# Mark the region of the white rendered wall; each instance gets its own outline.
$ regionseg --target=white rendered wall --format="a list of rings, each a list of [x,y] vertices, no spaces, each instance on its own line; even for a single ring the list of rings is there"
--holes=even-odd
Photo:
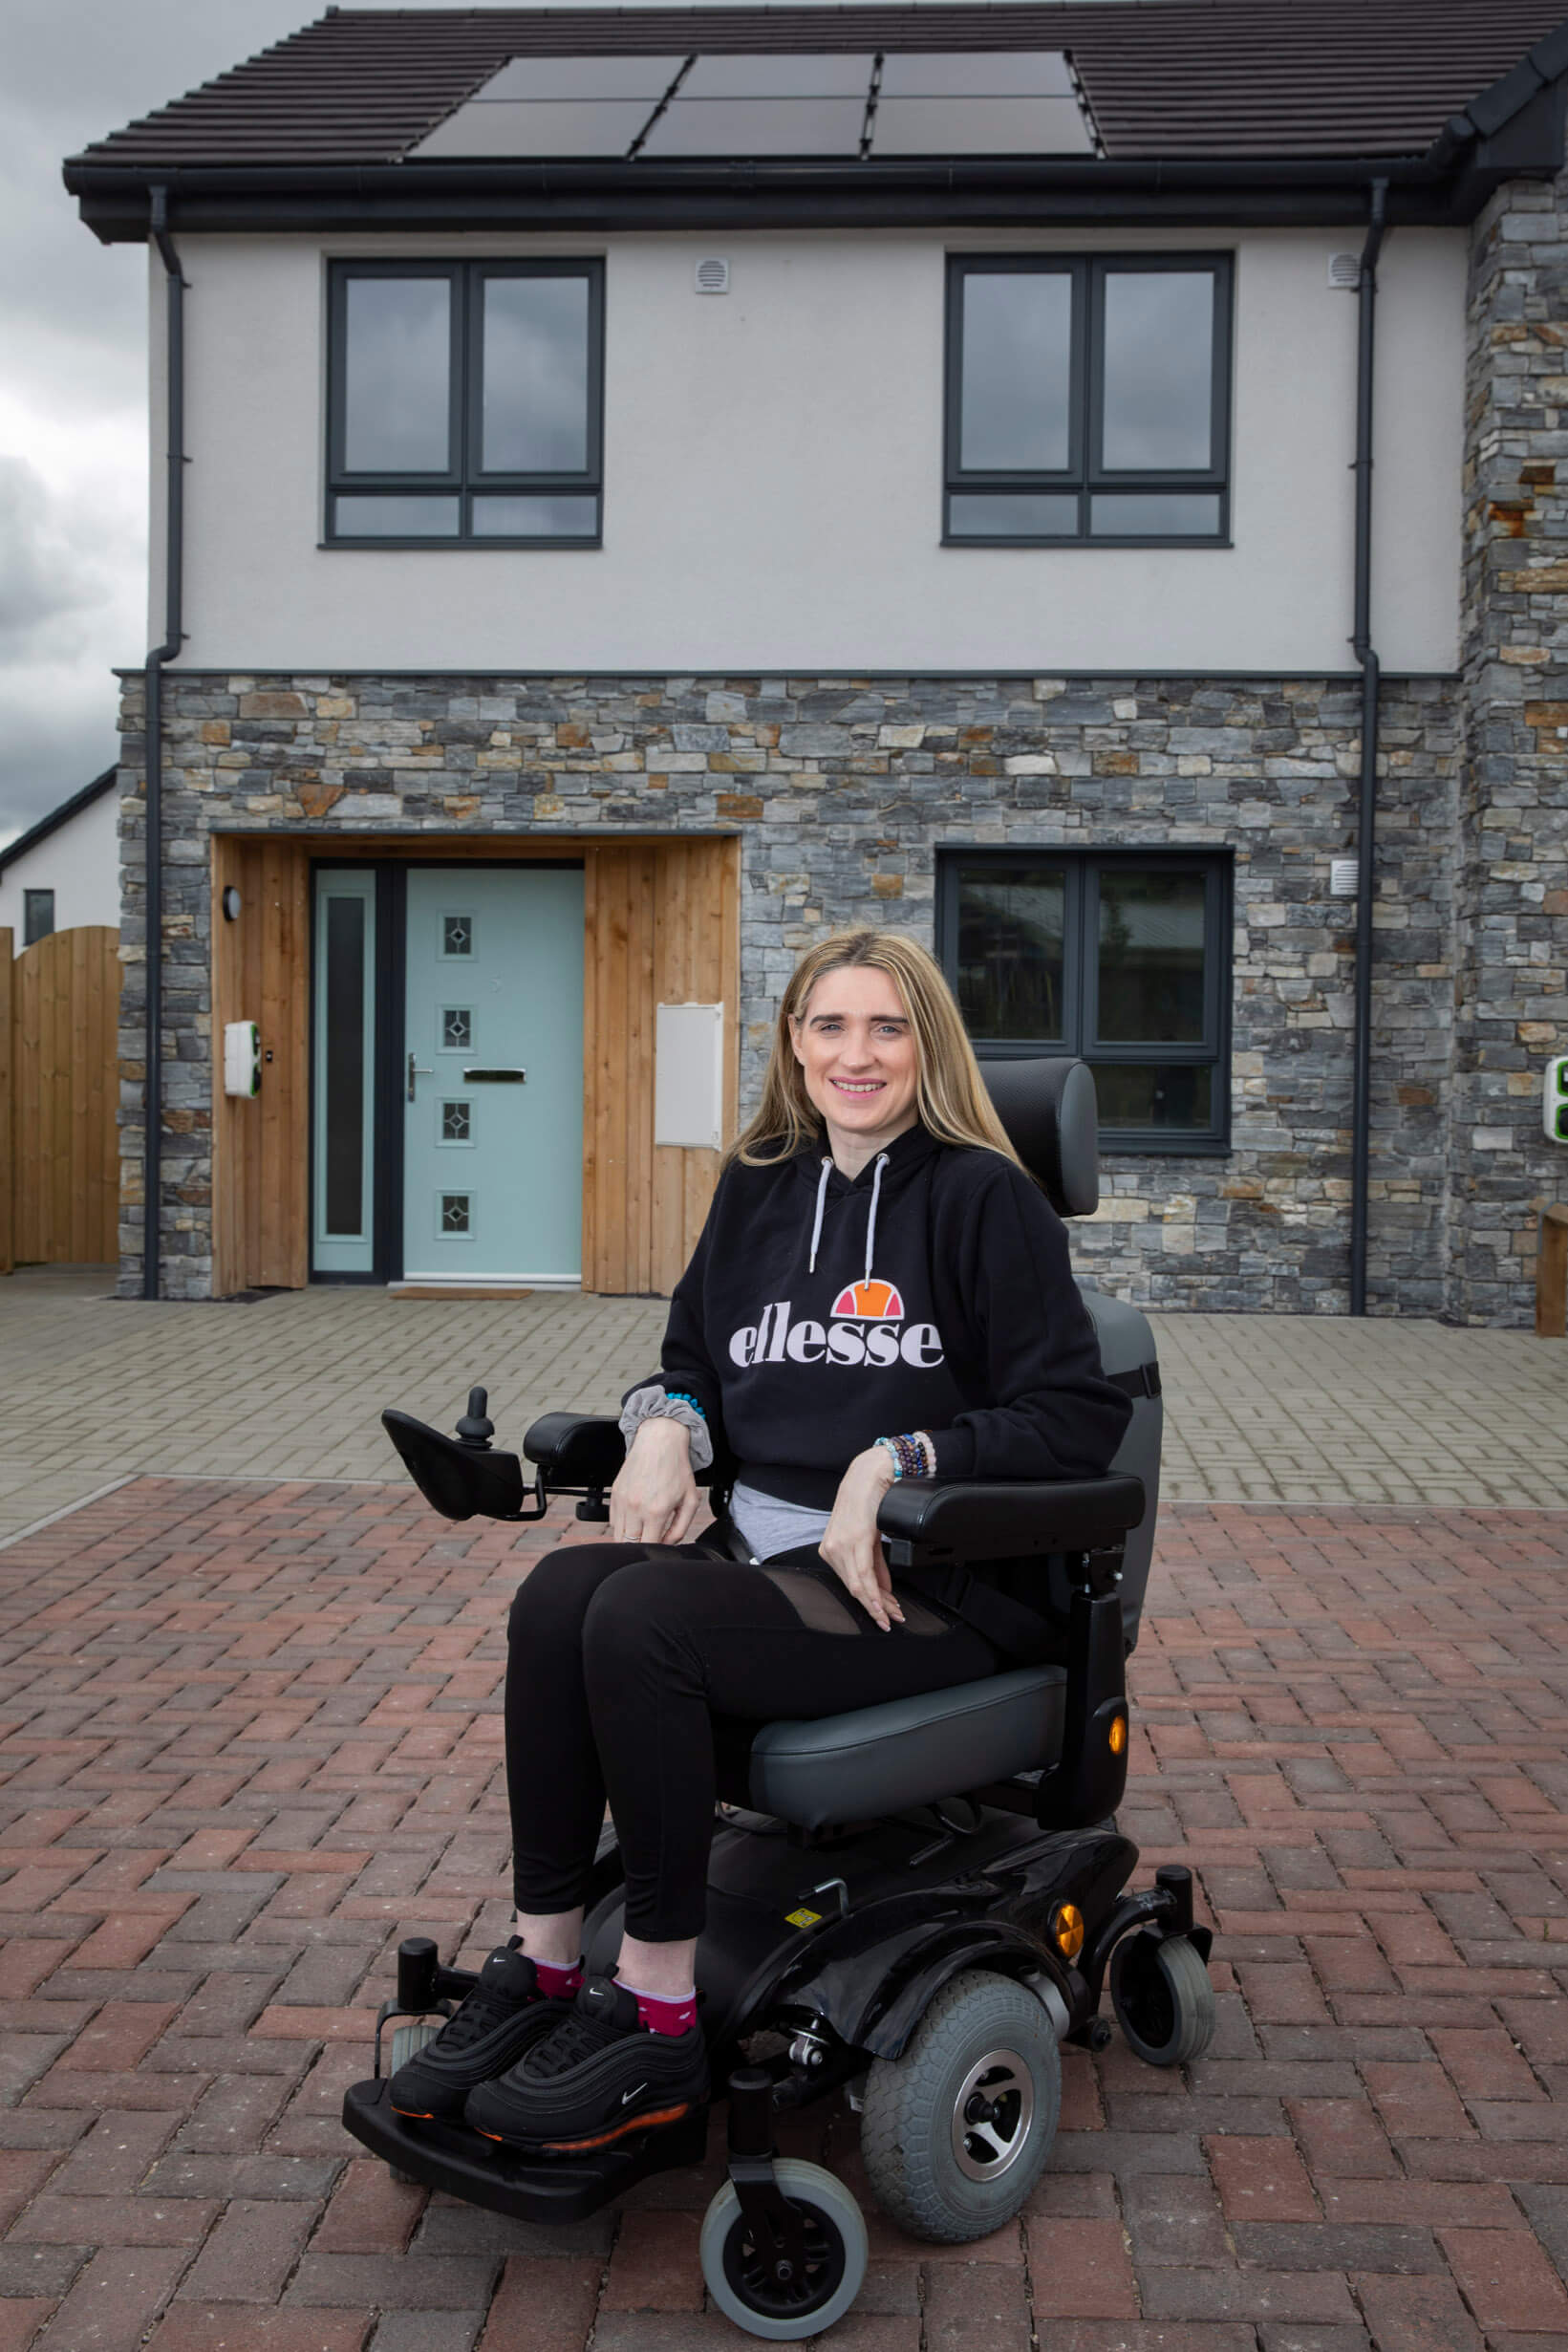
[[[1359,230],[1161,235],[663,235],[607,240],[184,238],[188,371],[186,668],[497,670],[1346,670],[1350,657],[1356,298],[1327,285],[1328,255],[1360,245]],[[960,249],[1194,249],[1209,245],[1236,252],[1231,549],[942,549],[940,535],[944,252]],[[328,254],[532,252],[607,255],[605,545],[598,550],[326,550],[322,546],[325,277]],[[1448,670],[1456,664],[1466,241],[1463,231],[1397,230],[1386,240],[1379,277],[1373,637],[1386,671]],[[732,293],[697,296],[693,263],[707,251],[731,258]],[[154,266],[154,446],[161,431],[161,269]],[[161,629],[161,583],[153,578],[150,631]]]
[[[119,920],[118,798],[113,787],[0,873],[0,928],[11,928],[13,951],[21,952],[24,935],[24,891],[52,888],[55,894],[54,929],[59,930],[91,924],[118,927]]]

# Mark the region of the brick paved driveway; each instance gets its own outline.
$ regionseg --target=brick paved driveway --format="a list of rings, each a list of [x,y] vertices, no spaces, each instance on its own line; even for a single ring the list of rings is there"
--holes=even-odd
[[[448,1956],[483,1953],[505,1923],[498,1697],[504,1605],[538,1536],[443,1528],[402,1488],[140,1479],[16,1544],[1,1558],[0,1926],[5,1929],[0,2352],[647,2352],[740,2339],[701,2306],[696,2231],[715,2176],[665,2177],[620,2212],[548,2234],[397,2187],[352,2151],[335,2121],[342,2086],[367,2069],[368,2029],[400,1933],[431,1930]],[[1568,1513],[1303,1509],[1186,1503],[1167,1511],[1146,1636],[1133,1663],[1137,1749],[1124,1822],[1154,1862],[1190,1860],[1216,1928],[1221,2032],[1212,2054],[1183,2075],[1068,2051],[1065,2113],[1051,2169],[1024,2222],[974,2250],[921,2249],[872,2214],[873,2276],[831,2342],[882,2352],[1562,2352],[1568,2255]],[[804,2117],[798,2144],[856,2178],[845,2116]]]

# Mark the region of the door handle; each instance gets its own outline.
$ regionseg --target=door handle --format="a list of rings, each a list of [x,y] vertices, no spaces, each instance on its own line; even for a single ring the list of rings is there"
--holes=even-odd
[[[407,1059],[407,1100],[412,1103],[416,1098],[416,1079],[418,1074],[432,1074],[432,1070],[425,1066],[417,1065],[415,1053],[410,1049]]]
[[[463,1070],[462,1079],[465,1084],[482,1083],[513,1083],[520,1084],[526,1082],[526,1069],[519,1068],[468,1068]]]

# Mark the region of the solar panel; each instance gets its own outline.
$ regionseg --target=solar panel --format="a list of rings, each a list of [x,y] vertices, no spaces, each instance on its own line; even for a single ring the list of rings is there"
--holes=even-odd
[[[690,101],[677,97],[655,121],[640,153],[650,159],[705,156],[736,157],[829,155],[849,161],[859,155],[865,110],[860,98],[742,98]]]
[[[540,99],[625,99],[647,97],[651,105],[665,94],[687,59],[678,55],[594,55],[575,57],[515,57],[467,102]]]
[[[1005,154],[1067,156],[1091,154],[1094,150],[1077,100],[1052,97],[976,97],[884,98],[877,105],[870,152],[872,160],[903,155],[953,155]]]
[[[880,86],[883,97],[1074,97],[1073,82],[1063,52],[998,51],[886,54]]]
[[[756,54],[699,55],[680,88],[680,99],[851,97],[868,98],[874,64],[873,54]]]
[[[558,157],[626,158],[656,101],[637,98],[625,100],[487,101],[463,105],[413,151],[422,158],[500,158]]]

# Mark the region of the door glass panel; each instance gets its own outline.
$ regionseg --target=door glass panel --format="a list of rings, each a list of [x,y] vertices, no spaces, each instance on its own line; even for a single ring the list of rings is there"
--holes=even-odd
[[[447,1144],[467,1144],[472,1140],[471,1104],[466,1100],[446,1100],[441,1104],[441,1142]]]
[[[1211,464],[1214,331],[1215,281],[1212,271],[1106,271],[1104,280],[1104,390],[1102,462],[1107,469],[1207,469]]]
[[[589,282],[585,277],[554,276],[488,276],[483,281],[482,466],[485,472],[581,472],[588,466]]]
[[[467,1238],[472,1234],[472,1194],[444,1192],[440,1195],[440,1233],[443,1239]]]
[[[961,421],[959,462],[963,470],[1061,470],[1070,463],[1070,405],[1072,280],[1066,272],[969,271],[962,278]]]
[[[316,880],[312,1048],[312,1265],[317,1273],[370,1273],[374,1266],[373,1178],[375,1107],[375,874],[321,874]]]
[[[350,472],[446,472],[450,463],[451,283],[446,277],[349,277],[346,288],[346,355],[344,395],[344,462]]]
[[[469,957],[473,951],[473,924],[471,916],[465,915],[448,915],[442,917],[442,955],[449,959]]]
[[[467,1051],[472,1044],[472,1015],[470,1009],[450,1007],[443,1010],[441,1018],[441,1051]]]
[[[985,865],[960,866],[957,880],[958,903],[957,996],[972,1037],[1057,1043],[1065,1035],[1063,984],[1065,876],[1063,867],[1041,863],[998,869]]]
[[[1099,885],[1098,983],[1098,1034],[1103,1042],[1203,1042],[1205,1025],[1205,877],[1200,874],[1106,868],[1101,869]]]
[[[1096,1088],[1101,1133],[1124,1129],[1165,1128],[1200,1133],[1213,1133],[1213,1065],[1138,1065],[1091,1063]]]

